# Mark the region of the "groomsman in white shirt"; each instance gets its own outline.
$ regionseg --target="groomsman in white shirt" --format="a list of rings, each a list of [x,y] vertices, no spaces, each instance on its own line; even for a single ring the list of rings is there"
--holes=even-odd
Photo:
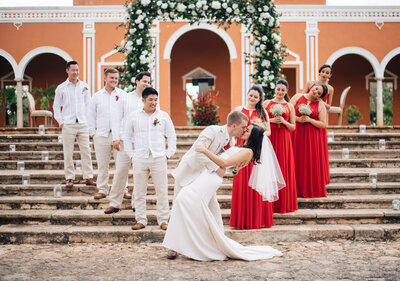
[[[104,198],[108,195],[109,189],[108,183],[109,181],[109,166],[112,152],[115,160],[117,157],[117,150],[113,149],[113,145],[111,129],[111,116],[117,111],[117,102],[120,96],[125,95],[127,93],[118,88],[119,71],[114,68],[105,69],[104,76],[105,87],[93,95],[89,110],[89,134],[93,137],[98,168],[97,186],[98,192],[94,197],[94,199],[100,199]],[[127,199],[131,199],[131,195],[127,193],[127,187],[125,187],[125,192],[123,197]]]
[[[122,136],[124,131],[125,121],[131,112],[143,108],[142,94],[143,90],[150,86],[151,78],[151,74],[148,72],[141,72],[135,77],[136,90],[132,92],[124,94],[118,99],[116,112],[112,116],[112,128],[113,148],[119,151],[116,162],[116,171],[109,196],[110,200],[110,205],[103,213],[110,214],[119,211],[123,200],[124,189],[132,162],[131,159],[124,150],[125,145],[122,140]],[[132,207],[134,207],[134,201],[132,197]]]
[[[69,61],[66,65],[66,71],[68,75],[67,80],[58,86],[55,91],[55,97],[53,106],[54,116],[59,125],[62,129],[64,159],[64,167],[67,183],[67,187],[73,187],[75,178],[74,169],[73,157],[75,138],[79,146],[82,162],[83,179],[86,179],[86,185],[91,185],[96,186],[96,182],[93,181],[93,171],[89,145],[89,133],[87,121],[88,119],[86,114],[90,103],[90,92],[87,84],[79,80],[79,64],[75,61]]]
[[[174,126],[169,115],[164,111],[157,109],[158,99],[158,93],[155,89],[148,87],[142,92],[142,99],[144,104],[141,110],[133,112],[126,121],[123,138],[125,152],[133,159],[134,173],[134,203],[136,210],[135,214],[136,224],[132,226],[133,230],[143,229],[147,224],[146,209],[146,199],[149,174],[150,172],[156,192],[157,198],[157,221],[161,228],[166,231],[169,217],[168,185],[167,172],[167,162],[168,158],[172,157],[176,150],[176,136]],[[165,148],[165,138],[167,138],[168,145],[168,149]],[[131,147],[134,140],[134,149]]]

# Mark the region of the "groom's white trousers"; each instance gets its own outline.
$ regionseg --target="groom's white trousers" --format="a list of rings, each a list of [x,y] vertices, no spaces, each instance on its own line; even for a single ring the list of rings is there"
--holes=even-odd
[[[146,206],[146,199],[149,174],[151,174],[153,184],[156,192],[157,200],[157,220],[158,224],[164,223],[168,223],[169,215],[168,187],[167,168],[167,160],[165,156],[161,157],[139,158],[134,158],[133,162],[134,164],[134,192],[135,218],[137,222],[147,225]]]

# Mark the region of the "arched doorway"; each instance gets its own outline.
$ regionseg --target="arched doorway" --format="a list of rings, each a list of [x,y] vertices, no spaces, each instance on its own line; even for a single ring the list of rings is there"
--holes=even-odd
[[[5,89],[7,85],[4,82],[0,87],[1,94],[0,99],[0,127],[5,127],[6,125],[6,119],[7,114],[6,107],[6,89]],[[13,68],[10,62],[4,57],[0,55],[0,77],[12,76],[13,80],[15,75],[13,69]]]
[[[385,72],[385,77],[388,76],[395,77],[391,79],[391,78],[383,80],[383,83],[389,83],[392,85],[388,85],[391,90],[391,107],[390,104],[390,97],[386,97],[387,102],[386,106],[384,101],[384,113],[383,111],[384,118],[384,122],[386,116],[386,120],[390,119],[390,113],[392,113],[392,125],[400,125],[400,93],[398,77],[400,77],[400,54],[395,55],[387,64],[384,70]],[[385,90],[384,92],[384,99],[385,97]],[[386,75],[390,73],[392,75]]]
[[[42,53],[32,58],[27,65],[24,74],[32,77],[32,88],[30,90],[36,101],[40,94],[35,94],[35,89],[42,89],[46,91],[52,86],[56,86],[64,81],[67,77],[65,67],[66,69],[66,62],[63,58],[58,55],[50,53]],[[44,124],[44,120],[41,118],[38,119],[38,124]],[[53,111],[52,107],[53,101],[52,99],[50,102],[50,108],[47,110]],[[40,109],[40,105],[36,105],[36,109]],[[51,97],[54,99],[54,96]]]
[[[170,69],[171,77],[170,86],[171,84],[171,117],[175,125],[180,126],[187,126],[186,89],[183,88],[182,77],[195,68],[200,67],[207,70],[215,75],[215,91],[212,93],[218,93],[217,104],[219,107],[218,113],[220,117],[220,123],[225,125],[227,115],[229,114],[231,101],[230,96],[231,91],[230,70],[230,56],[228,48],[222,38],[212,31],[201,29],[197,29],[185,33],[176,41],[172,48]]]
[[[351,89],[347,95],[345,108],[350,105],[356,105],[359,109],[363,117],[358,123],[361,124],[370,124],[370,94],[369,87],[366,87],[366,76],[374,70],[369,61],[361,55],[355,54],[347,54],[340,57],[332,63],[333,74],[329,83],[334,87],[335,91],[332,104],[337,107],[340,103],[340,96],[342,92],[347,86],[351,86]],[[336,114],[328,116],[330,124],[337,124],[338,120]],[[347,124],[347,118],[345,116],[342,123]]]

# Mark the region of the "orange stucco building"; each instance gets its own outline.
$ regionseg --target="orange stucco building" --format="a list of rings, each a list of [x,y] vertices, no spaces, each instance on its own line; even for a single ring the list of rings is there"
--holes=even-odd
[[[325,63],[332,64],[334,73],[329,83],[336,89],[332,105],[339,106],[341,93],[347,86],[352,86],[346,100],[346,105],[357,105],[364,117],[359,124],[370,124],[370,84],[377,82],[377,123],[381,125],[383,116],[382,87],[385,83],[393,83],[393,124],[400,125],[400,89],[396,86],[400,71],[400,7],[342,7],[326,6],[325,0],[276,0],[277,9],[281,13],[280,22],[283,43],[287,46],[288,52],[282,71],[290,85],[289,95],[302,91],[306,81],[317,78],[319,66]],[[102,87],[104,68],[122,65],[124,56],[114,50],[114,46],[122,41],[125,30],[117,27],[125,17],[124,0],[75,0],[73,7],[41,8],[0,8],[0,69],[1,87],[8,85],[27,85],[30,91],[34,88],[46,88],[51,85],[57,85],[66,79],[65,62],[72,59],[79,61],[81,72],[81,79],[88,83],[93,93]],[[185,21],[157,22],[152,25],[151,34],[156,44],[153,53],[155,57],[155,66],[152,70],[153,85],[160,93],[160,104],[162,109],[170,113],[175,125],[186,125],[186,94],[185,83],[190,75],[200,70],[215,76],[214,91],[219,93],[217,101],[222,124],[230,110],[245,103],[245,92],[253,84],[249,76],[253,68],[245,63],[243,52],[250,49],[251,36],[241,25],[235,24],[226,30],[208,24],[191,25]],[[5,113],[3,110],[0,120],[0,126],[5,126]],[[332,115],[329,120],[330,124],[337,124],[337,116]]]

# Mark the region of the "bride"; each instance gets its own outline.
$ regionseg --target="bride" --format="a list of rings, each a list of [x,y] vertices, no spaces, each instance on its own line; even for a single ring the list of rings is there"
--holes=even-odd
[[[169,249],[168,258],[175,258],[180,253],[195,260],[205,261],[233,259],[252,260],[266,259],[283,255],[280,251],[268,246],[244,246],[224,235],[224,229],[220,212],[212,212],[208,206],[210,200],[222,183],[223,178],[205,169],[196,180],[182,189],[174,201],[167,231],[162,245]],[[245,141],[244,147],[232,147],[219,156],[212,153],[202,144],[196,145],[196,151],[203,153],[222,168],[244,166],[251,161],[255,164],[248,184],[263,196],[263,200],[276,201],[279,189],[285,186],[282,174],[279,165],[268,137],[264,137],[264,129],[252,123],[242,137]]]

